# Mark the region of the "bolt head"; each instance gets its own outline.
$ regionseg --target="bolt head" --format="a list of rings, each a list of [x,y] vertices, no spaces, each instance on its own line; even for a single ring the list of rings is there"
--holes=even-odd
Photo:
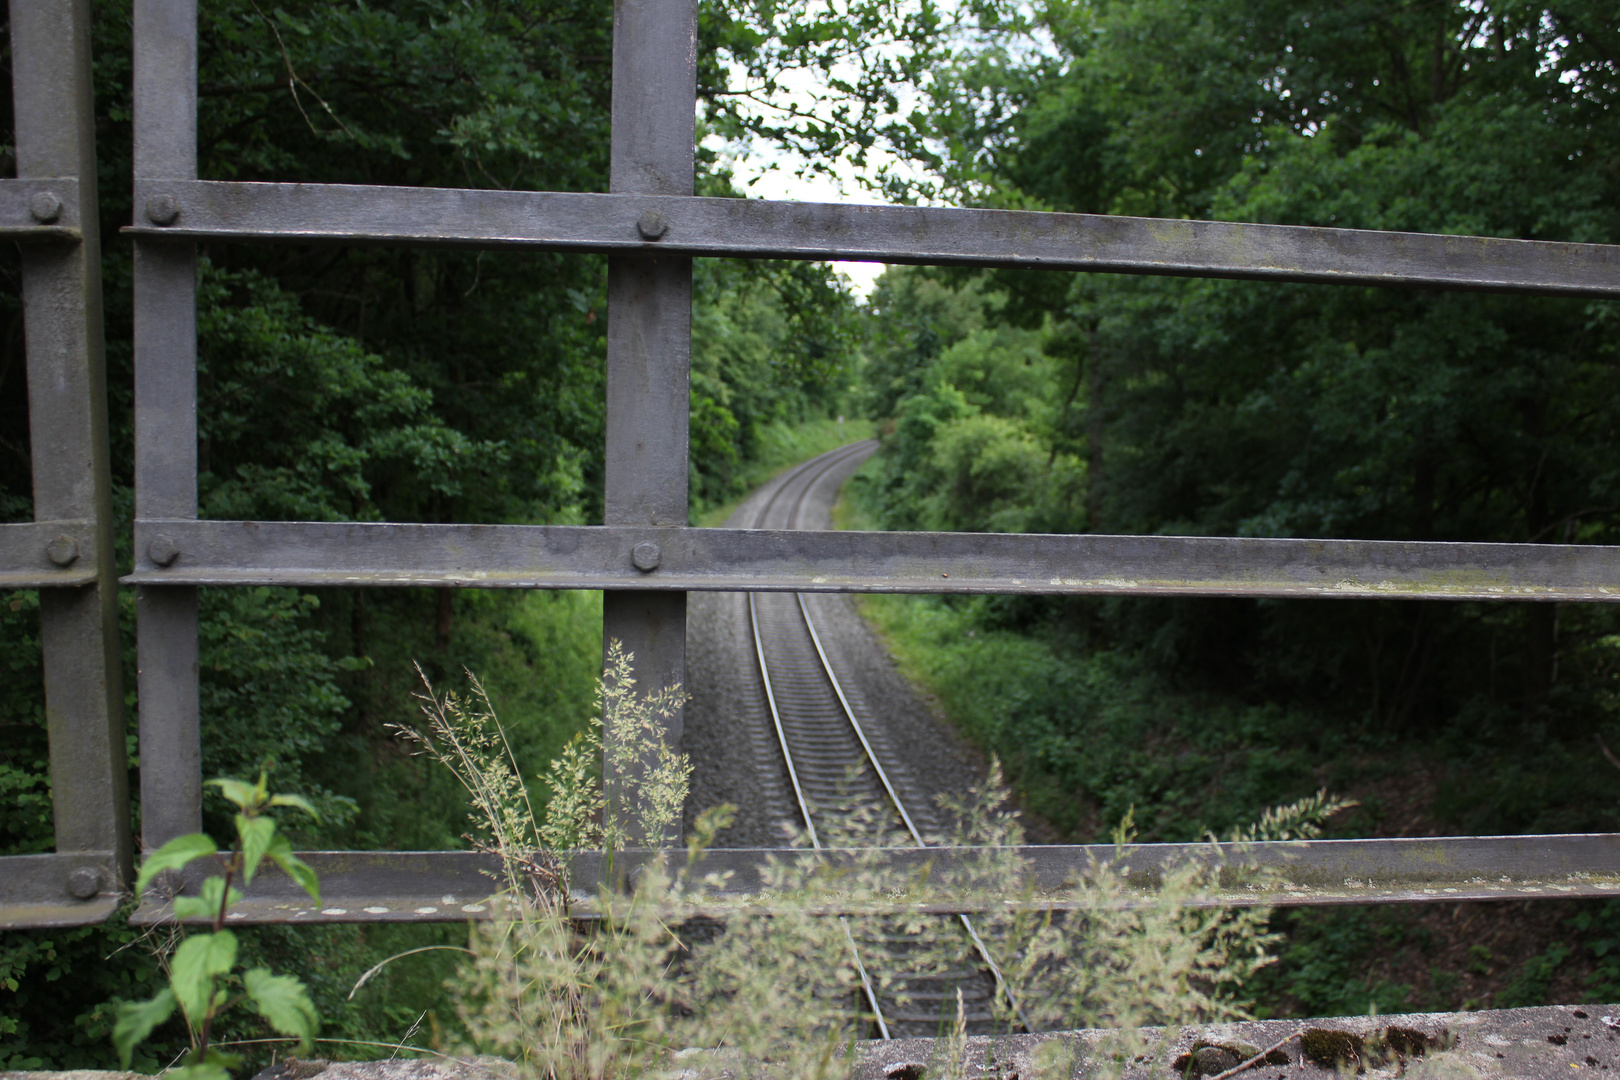
[[[154,196],[147,201],[146,208],[146,216],[152,223],[161,226],[167,226],[173,224],[178,218],[180,211],[179,203],[176,196],[164,194]]]
[[[147,551],[148,556],[153,563],[160,567],[167,567],[173,564],[180,555],[180,550],[174,538],[165,534],[158,534],[149,544]]]
[[[79,555],[79,547],[76,540],[65,534],[56,536],[47,546],[46,553],[49,559],[56,565],[60,567],[66,567],[76,561]]]
[[[635,545],[632,551],[632,563],[639,570],[643,572],[649,572],[657,568],[661,561],[661,550],[658,544],[648,541],[644,541]]]
[[[68,889],[74,897],[83,900],[89,899],[97,895],[100,890],[100,874],[93,867],[80,867],[70,874],[68,880]]]
[[[40,191],[32,195],[29,201],[29,208],[30,214],[35,221],[41,224],[48,224],[54,222],[59,218],[63,208],[62,200],[54,193],[49,191]]]
[[[649,209],[643,212],[637,223],[637,230],[643,239],[651,241],[660,239],[668,231],[668,222],[659,211]]]

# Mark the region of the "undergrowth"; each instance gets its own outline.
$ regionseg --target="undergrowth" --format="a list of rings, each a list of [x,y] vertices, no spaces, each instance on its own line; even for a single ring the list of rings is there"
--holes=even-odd
[[[1021,1020],[1037,1031],[1100,1026],[1116,1033],[1101,1062],[1105,1069],[1156,1049],[1139,1030],[1244,1019],[1246,985],[1271,959],[1267,907],[1222,905],[1232,890],[1264,892],[1281,884],[1277,871],[1249,857],[1249,843],[1317,836],[1319,822],[1344,805],[1321,794],[1265,814],[1257,824],[1181,862],[1144,863],[1128,813],[1115,834],[1115,853],[1037,891],[1033,868],[1017,850],[1025,837],[1007,802],[998,769],[956,809],[957,831],[933,842],[973,849],[927,869],[898,874],[879,847],[777,855],[760,868],[761,889],[735,890],[703,861],[706,846],[734,811],[720,806],[702,815],[684,851],[631,850],[631,845],[667,835],[687,797],[690,763],[663,740],[663,723],[683,699],[679,687],[636,693],[628,655],[614,642],[591,724],[553,761],[545,782],[552,792],[544,814],[535,813],[494,709],[476,679],[468,695],[426,693],[424,729],[405,732],[456,776],[471,797],[471,839],[502,867],[494,919],[475,927],[455,988],[461,1019],[477,1049],[502,1054],[546,1080],[598,1080],[665,1075],[696,1053],[748,1073],[810,1078],[847,1074],[854,1048],[872,1022],[852,955],[850,925],[881,918],[888,934],[906,939],[903,955],[868,957],[865,969],[883,998],[905,1003],[907,978],[945,971],[961,954],[958,925],[935,912],[976,910],[975,923],[1004,978],[994,1009],[1008,1029]],[[942,1018],[942,1072],[960,1072],[964,1028],[959,1008]],[[1039,1066],[1041,1076],[1068,1076],[1074,1065],[1057,1041]],[[613,783],[604,789],[599,764],[605,757]]]

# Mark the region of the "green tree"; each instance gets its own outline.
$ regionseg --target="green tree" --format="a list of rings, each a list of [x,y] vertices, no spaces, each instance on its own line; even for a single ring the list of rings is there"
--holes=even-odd
[[[1612,466],[1620,415],[1614,303],[1473,293],[1021,272],[929,278],[977,311],[987,325],[1034,329],[1050,371],[1048,391],[1006,415],[1052,456],[1038,477],[974,414],[967,387],[939,380],[940,357],[970,330],[878,353],[871,367],[874,410],[893,420],[875,506],[892,526],[1048,528],[1051,521],[1098,532],[1615,543],[1620,522],[1620,480]],[[1605,5],[1266,0],[1105,0],[1039,5],[1033,24],[1056,48],[1035,51],[997,37],[936,80],[931,135],[951,152],[940,179],[965,199],[1005,206],[1610,243],[1620,240],[1620,23]],[[970,625],[1027,631],[1057,650],[1052,662],[1085,665],[1110,654],[1152,674],[1138,723],[1185,746],[1169,697],[1190,693],[1245,709],[1271,703],[1323,716],[1372,747],[1422,743],[1452,767],[1434,812],[1470,830],[1614,828],[1619,807],[1594,770],[1572,768],[1596,732],[1613,734],[1613,617],[1603,608],[1545,605],[1026,599],[965,603]],[[1075,741],[1103,732],[1097,713],[1042,698],[1026,715]],[[940,331],[942,302],[915,293],[895,314]],[[1251,742],[1297,735],[1257,719]],[[1101,799],[1107,784],[1052,766]]]

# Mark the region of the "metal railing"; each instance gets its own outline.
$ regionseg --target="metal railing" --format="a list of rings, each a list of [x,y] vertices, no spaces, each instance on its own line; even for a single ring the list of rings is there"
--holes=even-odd
[[[17,178],[0,181],[0,234],[21,248],[34,523],[0,524],[0,587],[40,590],[40,624],[56,852],[0,859],[0,926],[61,926],[99,922],[113,913],[130,868],[130,833],[101,314],[100,260],[88,0],[14,0],[10,10]]]
[[[1019,267],[1620,297],[1620,247],[1487,238],[1045,213],[694,198],[696,0],[622,0],[615,6],[610,193],[596,194],[204,181],[196,178],[197,0],[136,0],[134,24],[136,478],[134,587],[138,588],[143,847],[200,827],[197,588],[204,585],[429,586],[605,589],[604,632],[633,652],[642,685],[684,682],[687,590],[872,591],[1591,601],[1620,598],[1620,547],[1141,536],[779,532],[687,528],[691,258],[715,256]],[[589,527],[202,521],[197,519],[196,243],[200,240],[535,248],[607,253],[609,289],[605,525]],[[25,240],[37,524],[0,527],[5,585],[42,588],[59,854],[4,864],[0,925],[103,918],[127,861],[108,516],[105,407],[101,399],[85,0],[14,0],[20,177],[0,188],[0,228]],[[1316,842],[1292,849],[1285,873],[1294,884],[1266,902],[1330,903],[1620,894],[1620,834]],[[261,875],[241,910],[246,922],[461,920],[481,912],[483,858],[463,852],[312,854],[326,906],[315,910],[273,875]],[[1058,880],[1097,849],[1054,846],[1031,851],[1035,876]],[[711,852],[745,889],[761,852]],[[77,102],[71,148],[63,139],[54,100]],[[1150,861],[1193,846],[1149,845],[1134,857]],[[163,918],[163,904],[147,903],[135,921]],[[41,28],[53,20],[75,24],[71,35]]]

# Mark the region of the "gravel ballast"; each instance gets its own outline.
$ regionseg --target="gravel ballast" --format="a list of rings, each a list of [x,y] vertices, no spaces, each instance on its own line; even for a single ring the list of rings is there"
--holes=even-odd
[[[748,618],[746,593],[691,593],[688,608],[688,689],[692,696],[686,715],[685,748],[695,765],[687,811],[687,828],[702,810],[725,802],[737,806],[736,823],[717,837],[716,847],[777,847],[799,823],[760,680]],[[844,594],[807,594],[807,606],[817,623],[828,657],[880,760],[924,832],[944,826],[936,808],[939,795],[959,798],[983,779],[983,769],[955,731],[914,690],[855,607],[852,597]],[[801,519],[820,529],[830,528],[831,509],[841,486],[868,456],[858,454],[828,472],[813,488]],[[725,523],[730,528],[752,527],[762,506],[784,480],[781,476],[758,489]]]

